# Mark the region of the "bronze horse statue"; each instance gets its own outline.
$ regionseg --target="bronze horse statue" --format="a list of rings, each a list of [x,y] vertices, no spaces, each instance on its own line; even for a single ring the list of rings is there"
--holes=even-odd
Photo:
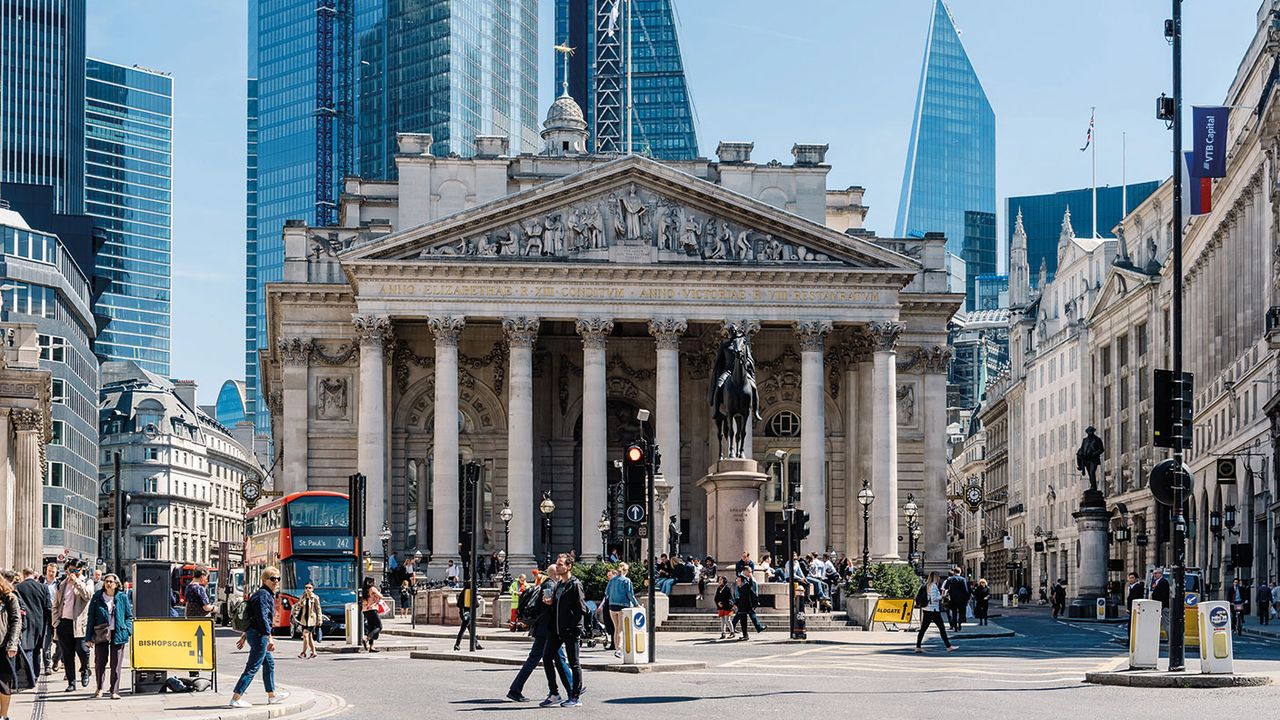
[[[721,345],[717,356],[710,401],[718,431],[719,457],[745,458],[745,439],[751,418],[759,420],[754,364],[747,338],[735,330]],[[728,456],[724,451],[728,444]]]

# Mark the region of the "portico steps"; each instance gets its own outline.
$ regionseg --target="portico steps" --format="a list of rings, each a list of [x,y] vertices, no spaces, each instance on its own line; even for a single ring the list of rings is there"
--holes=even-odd
[[[662,632],[719,633],[721,627],[720,618],[712,612],[688,612],[686,613],[672,613],[657,629]],[[839,631],[854,631],[861,630],[860,626],[852,623],[844,611],[825,613],[806,613],[806,630],[810,632]],[[788,626],[788,615],[785,608],[781,611],[765,608],[756,613],[769,632],[785,633]],[[756,632],[752,626],[751,633]]]

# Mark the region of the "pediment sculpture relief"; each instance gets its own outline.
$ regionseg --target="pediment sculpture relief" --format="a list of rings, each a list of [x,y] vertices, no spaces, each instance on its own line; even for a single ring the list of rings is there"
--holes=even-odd
[[[633,183],[606,196],[586,199],[553,211],[523,218],[480,234],[442,243],[421,250],[418,257],[453,256],[536,258],[608,259],[611,247],[656,248],[658,261],[745,263],[840,263],[826,254],[699,209],[691,208]]]

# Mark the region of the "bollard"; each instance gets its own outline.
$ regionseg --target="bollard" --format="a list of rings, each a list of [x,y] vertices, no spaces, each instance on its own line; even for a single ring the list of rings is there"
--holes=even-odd
[[[1134,601],[1130,618],[1129,661],[1129,669],[1153,669],[1157,668],[1161,630],[1162,607],[1159,601],[1144,599]]]
[[[1105,598],[1099,597],[1096,601],[1096,620],[1107,620],[1107,602]]]
[[[345,603],[344,610],[346,642],[349,645],[354,646],[359,643],[360,626],[363,621],[362,615],[359,609],[359,603]]]
[[[1198,610],[1201,668],[1202,674],[1231,674],[1233,670],[1233,640],[1231,630],[1231,616],[1232,610],[1230,604],[1224,601],[1211,601],[1198,603]]]
[[[622,617],[623,629],[622,636],[623,646],[622,649],[623,665],[630,665],[649,662],[648,631],[648,620],[645,608],[641,607],[632,607],[622,610]]]

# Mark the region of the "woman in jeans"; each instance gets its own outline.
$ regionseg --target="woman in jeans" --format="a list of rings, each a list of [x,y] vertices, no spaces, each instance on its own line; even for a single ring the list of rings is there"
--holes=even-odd
[[[302,650],[297,657],[301,658],[308,657],[312,659],[316,657],[314,638],[324,619],[319,599],[314,593],[313,584],[307,583],[295,609],[298,619],[302,641]]]
[[[920,653],[924,652],[921,646],[922,641],[930,623],[936,624],[948,652],[957,649],[949,640],[942,618],[942,594],[939,574],[931,571],[926,582],[920,589],[916,596],[915,603],[922,611],[922,618],[917,636],[915,652]]]
[[[118,576],[112,572],[102,579],[103,587],[94,594],[89,605],[85,641],[94,651],[94,671],[96,683],[95,699],[103,696],[103,677],[109,661],[110,669],[110,698],[120,699],[119,691],[120,671],[125,647],[131,636],[134,616],[128,594],[122,591]]]
[[[377,587],[375,579],[371,576],[366,576],[363,582],[360,594],[365,625],[365,633],[364,643],[367,650],[372,653],[380,652],[374,648],[374,643],[380,634],[382,627],[379,610],[383,595]]]
[[[605,594],[613,627],[613,633],[612,637],[615,657],[621,657],[620,643],[622,628],[622,615],[624,609],[640,605],[634,593],[633,583],[628,576],[629,564],[623,561],[617,568],[617,573],[606,585]]]

